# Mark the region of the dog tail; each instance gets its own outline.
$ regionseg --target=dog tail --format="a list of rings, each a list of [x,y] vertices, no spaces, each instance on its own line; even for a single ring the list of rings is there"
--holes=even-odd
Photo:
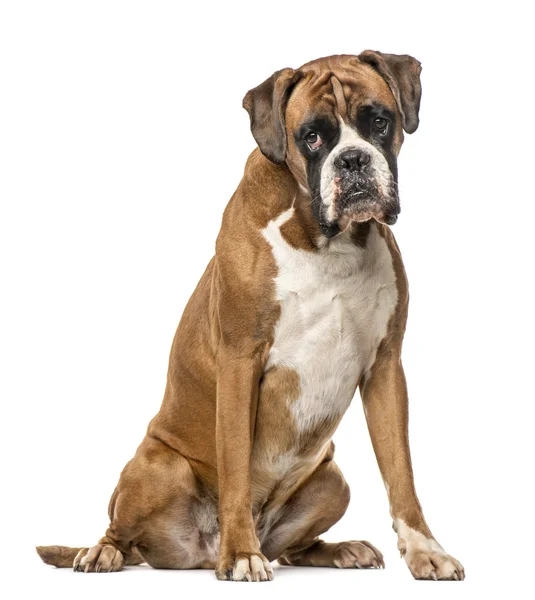
[[[74,559],[81,549],[82,548],[75,548],[53,545],[55,546],[37,546],[36,550],[41,559],[47,564],[62,568],[71,567],[72,569]]]
[[[75,548],[53,545],[55,546],[37,546],[36,550],[41,559],[47,564],[60,568],[72,568],[73,566],[74,559],[82,548]],[[132,566],[139,565],[146,562],[136,547],[134,547],[125,559],[125,566]]]

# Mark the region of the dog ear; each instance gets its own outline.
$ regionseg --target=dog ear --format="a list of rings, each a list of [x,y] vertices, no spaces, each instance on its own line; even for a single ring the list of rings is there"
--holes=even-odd
[[[285,123],[285,111],[291,91],[301,77],[300,72],[287,68],[275,73],[263,83],[247,92],[243,102],[243,106],[249,114],[251,123],[251,130],[262,154],[275,164],[280,164],[285,161],[287,146]]]
[[[421,83],[420,79],[421,65],[419,61],[408,55],[401,55],[387,54],[376,51],[366,50],[358,56],[360,60],[372,66],[385,80],[389,86],[395,99],[402,117],[403,129],[410,134],[417,130],[419,122],[418,116],[421,96]]]

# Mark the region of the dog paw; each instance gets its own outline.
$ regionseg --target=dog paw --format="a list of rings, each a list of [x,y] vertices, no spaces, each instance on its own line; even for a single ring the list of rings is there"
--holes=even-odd
[[[124,563],[123,554],[112,545],[108,545],[98,544],[89,549],[85,548],[81,549],[74,560],[73,570],[87,573],[92,572],[96,573],[103,572],[113,572],[121,570]]]
[[[414,578],[424,580],[463,580],[465,576],[464,568],[458,560],[447,554],[438,542],[433,537],[427,537],[423,534],[409,527],[402,521],[397,521],[396,526],[398,533],[398,547],[408,566]]]
[[[421,580],[455,580],[462,581],[465,577],[464,569],[460,562],[451,556],[442,551],[441,552],[418,549],[406,553],[404,557],[407,564],[414,578]]]
[[[235,560],[220,560],[216,570],[216,576],[219,580],[242,581],[256,582],[265,581],[271,581],[273,578],[273,570],[268,560],[261,554],[246,553],[236,554]]]
[[[334,565],[339,568],[357,568],[361,569],[378,568],[384,568],[384,561],[382,553],[370,543],[366,541],[346,541],[337,545],[339,546],[334,555]]]

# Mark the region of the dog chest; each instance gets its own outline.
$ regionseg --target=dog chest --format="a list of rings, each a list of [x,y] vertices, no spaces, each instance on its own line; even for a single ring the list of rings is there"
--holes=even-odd
[[[299,378],[299,397],[290,404],[297,428],[304,432],[323,420],[342,415],[349,405],[360,377],[374,362],[377,349],[387,330],[387,325],[397,303],[397,290],[391,255],[387,245],[375,226],[371,226],[365,248],[357,247],[348,235],[342,234],[331,240],[328,246],[315,252],[297,249],[287,243],[281,233],[280,226],[294,214],[292,208],[268,224],[262,234],[270,244],[278,267],[278,274],[275,281],[277,297],[281,306],[281,314],[275,330],[274,341],[267,362],[266,371],[275,366],[282,366],[294,370]]]

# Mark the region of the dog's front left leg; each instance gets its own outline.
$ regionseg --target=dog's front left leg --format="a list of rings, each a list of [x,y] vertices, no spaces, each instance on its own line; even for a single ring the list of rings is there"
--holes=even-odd
[[[216,440],[219,493],[219,520],[221,536],[220,552],[216,570],[217,579],[239,581],[264,581],[273,579],[273,572],[269,562],[260,551],[260,544],[255,532],[252,513],[250,464],[262,363],[257,356],[250,358],[236,358],[233,353],[220,350],[218,359]]]
[[[398,348],[383,347],[370,373],[361,387],[361,392],[369,430],[373,446],[388,495],[394,528],[398,535],[398,547],[415,579],[436,579],[464,580],[464,570],[460,562],[446,553],[432,535],[428,527],[415,491],[408,439],[408,398],[405,378]]]

